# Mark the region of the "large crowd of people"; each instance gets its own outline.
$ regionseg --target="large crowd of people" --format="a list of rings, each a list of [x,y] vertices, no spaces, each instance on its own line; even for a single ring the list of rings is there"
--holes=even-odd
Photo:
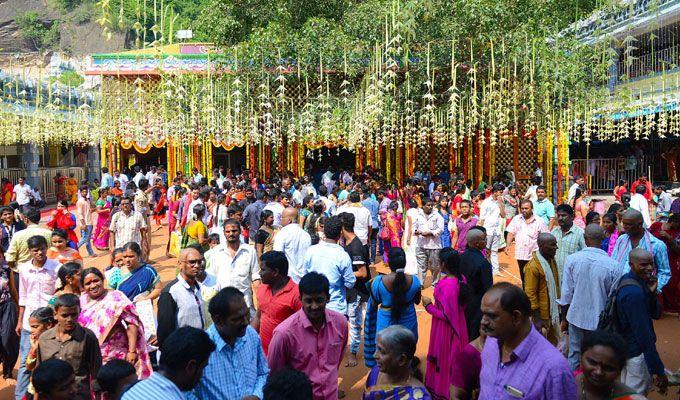
[[[630,186],[620,184],[607,211],[590,201],[584,179],[575,175],[565,202],[556,205],[549,199],[538,166],[529,186],[516,181],[511,173],[484,179],[475,186],[458,170],[430,174],[417,172],[401,187],[386,182],[378,171],[324,171],[299,177],[284,173],[265,180],[247,170],[231,172],[220,167],[204,178],[195,167],[191,173],[169,177],[163,167],[135,168],[112,173],[103,167],[101,180],[79,182],[60,176],[56,178],[58,203],[41,221],[41,204],[23,177],[15,184],[3,180],[0,214],[0,351],[4,379],[16,379],[15,399],[126,399],[245,399],[332,400],[345,397],[338,384],[340,367],[368,368],[363,399],[643,399],[652,389],[664,393],[679,377],[668,373],[657,350],[653,321],[664,312],[680,313],[680,200],[673,201],[662,186],[652,186],[644,175]],[[162,228],[167,256],[178,259],[173,279],[163,285],[151,254],[151,235]],[[426,338],[418,328],[417,305],[421,305],[432,322]],[[88,257],[110,254],[110,266],[100,269],[88,265]],[[498,260],[503,251],[519,269],[519,277]],[[422,361],[415,355],[418,341],[427,341],[427,357]]]

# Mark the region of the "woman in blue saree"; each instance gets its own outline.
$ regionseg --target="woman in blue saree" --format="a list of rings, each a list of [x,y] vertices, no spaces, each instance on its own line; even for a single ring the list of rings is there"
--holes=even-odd
[[[122,292],[133,302],[145,300],[153,300],[159,297],[161,290],[160,281],[160,277],[155,269],[151,266],[141,261],[141,248],[138,243],[130,242],[122,247],[123,265],[121,268],[114,267],[109,277],[109,287]]]
[[[394,247],[389,250],[388,257],[388,263],[391,273],[386,275],[379,275],[366,284],[371,293],[367,304],[364,328],[364,357],[366,366],[370,368],[376,364],[373,356],[376,346],[375,338],[377,333],[392,325],[400,325],[409,328],[417,340],[418,334],[417,318],[414,305],[420,303],[421,297],[421,283],[417,277],[405,274],[404,270],[406,263],[406,255],[402,247]]]
[[[411,330],[399,325],[393,325],[377,333],[377,349],[374,356],[378,364],[372,368],[367,379],[366,386],[363,396],[363,400],[430,400],[431,398],[422,381],[422,373],[418,367],[418,359],[414,357],[417,341]]]

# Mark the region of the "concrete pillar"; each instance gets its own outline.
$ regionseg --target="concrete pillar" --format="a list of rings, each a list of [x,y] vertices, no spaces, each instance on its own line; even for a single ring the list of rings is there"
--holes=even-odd
[[[36,145],[30,144],[25,144],[21,146],[21,164],[25,172],[26,183],[32,187],[41,186],[42,182],[38,173],[39,163],[39,149]]]
[[[88,146],[87,161],[87,176],[88,182],[94,182],[94,179],[101,179],[101,169],[100,150],[98,145],[92,145]],[[109,172],[112,173],[112,171]]]

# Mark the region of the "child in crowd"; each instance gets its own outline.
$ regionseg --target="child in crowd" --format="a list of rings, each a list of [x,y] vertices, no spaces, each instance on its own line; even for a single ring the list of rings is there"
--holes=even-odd
[[[30,347],[26,361],[26,370],[30,372],[36,368],[38,340],[41,334],[47,330],[52,328],[56,323],[53,310],[51,307],[42,307],[32,312],[29,318],[30,332]],[[34,385],[29,385],[27,392],[27,398],[33,398],[31,395],[35,393]]]
[[[103,365],[97,375],[97,381],[99,385],[102,400],[119,400],[124,392],[131,386],[137,382],[137,375],[135,367],[126,360],[114,359]]]
[[[102,364],[102,358],[98,340],[94,333],[78,323],[78,317],[80,313],[80,300],[78,296],[71,294],[64,294],[57,299],[55,306],[55,317],[57,325],[41,334],[38,340],[37,359],[36,363],[38,367],[43,363],[52,359],[57,359],[65,361],[70,364],[74,371],[76,384],[76,394],[68,400],[91,400],[92,384]]]
[[[67,232],[62,229],[54,229],[52,233],[51,247],[47,251],[47,258],[54,260],[61,265],[68,262],[74,262],[80,264],[82,267],[83,260],[78,250],[69,247],[69,238]]]
[[[107,283],[110,288],[116,288],[122,279],[123,257],[123,252],[122,248],[115,248],[111,255],[111,261],[110,265],[106,267],[104,271]]]
[[[37,400],[73,400],[76,395],[76,380],[73,368],[70,364],[62,360],[56,359],[51,359],[40,365],[34,372],[32,380],[37,396],[32,399]]]
[[[452,221],[451,226],[452,235],[451,242],[453,248],[460,252],[464,252],[466,250],[467,242],[467,232],[473,227],[477,225],[477,220],[476,215],[472,214],[472,206],[470,201],[466,200],[462,200],[459,205],[460,215]]]

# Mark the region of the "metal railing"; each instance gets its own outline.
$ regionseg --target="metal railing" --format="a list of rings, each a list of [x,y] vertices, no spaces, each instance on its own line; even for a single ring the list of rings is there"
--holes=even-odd
[[[626,165],[626,158],[600,159],[577,159],[571,160],[571,174],[575,175],[588,176],[588,187],[594,193],[600,193],[611,192],[621,179],[631,184],[642,174],[648,175],[649,159],[644,156],[636,159],[635,165]]]
[[[618,64],[618,72],[617,79],[618,83],[622,83],[622,77],[627,76],[629,80],[647,75],[661,72],[665,70],[668,71],[677,67],[680,62],[680,45],[670,47],[652,52],[633,59],[628,67],[626,58],[623,58]]]
[[[56,190],[54,178],[58,172],[67,177],[72,173],[79,183],[87,177],[86,169],[82,167],[57,167],[53,168],[39,168],[37,172],[40,185],[40,193],[43,199],[47,203],[56,203]],[[18,168],[0,169],[0,178],[8,178],[12,183],[16,184],[18,178],[26,176],[26,170]]]

